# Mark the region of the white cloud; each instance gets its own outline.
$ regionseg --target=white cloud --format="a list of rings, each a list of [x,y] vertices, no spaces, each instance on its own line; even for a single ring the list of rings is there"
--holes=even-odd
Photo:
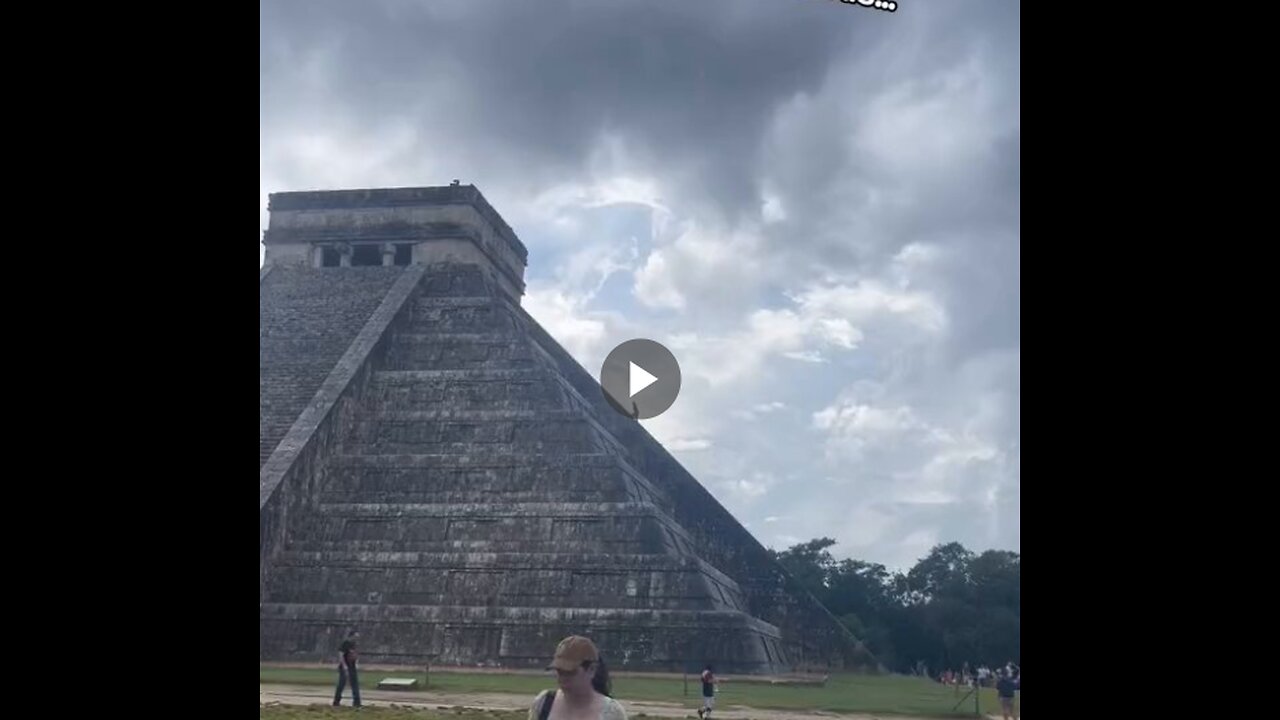
[[[546,189],[524,203],[523,210],[529,222],[547,224],[576,236],[582,231],[581,211],[620,206],[642,207],[650,210],[653,227],[665,227],[673,211],[660,200],[660,181],[653,177],[643,177],[617,173],[628,166],[628,161],[621,157],[615,157],[611,160],[598,162],[609,166],[600,170],[600,175],[589,182],[565,182]]]
[[[909,340],[912,334],[925,342],[936,340],[946,327],[947,315],[939,301],[923,291],[895,289],[878,279],[866,279],[850,283],[817,282],[785,296],[789,304],[782,307],[757,309],[745,315],[738,330],[723,334],[691,333],[676,336],[686,350],[685,372],[698,376],[715,386],[727,386],[757,379],[767,363],[776,357],[814,364],[829,362],[834,355],[856,351],[866,342],[875,339],[888,346]],[[651,301],[660,294],[651,290]]]
[[[896,172],[935,175],[952,171],[972,162],[988,145],[992,135],[1003,130],[1006,125],[995,116],[993,96],[986,78],[981,56],[971,55],[963,64],[928,78],[913,78],[890,88],[869,101],[858,137],[858,147]]]
[[[632,273],[638,258],[637,242],[634,237],[625,240],[621,239],[611,243],[600,243],[587,245],[572,252],[556,266],[556,277],[559,282],[584,294],[589,298],[593,297],[613,275]]]
[[[864,404],[849,402],[829,406],[814,414],[813,418],[815,427],[825,430],[831,430],[832,434],[847,437],[854,437],[899,432],[924,427],[915,417],[910,408],[905,407],[889,408],[880,408]]]
[[[779,401],[763,403],[757,404],[746,410],[737,410],[732,413],[733,417],[743,420],[752,420],[760,416],[776,412],[785,409],[788,405]]]
[[[606,321],[600,317],[594,316],[585,308],[586,300],[583,296],[573,296],[555,287],[542,288],[531,285],[521,303],[529,314],[577,359],[593,357],[600,353],[606,336]]]
[[[846,323],[864,324],[877,319],[891,318],[900,319],[924,331],[937,334],[946,328],[947,312],[938,300],[925,292],[891,287],[877,279],[866,279],[851,285],[841,284],[812,286],[793,298],[803,311],[817,316],[833,316]]]
[[[809,363],[823,363],[827,361],[818,351],[810,351],[790,351],[782,353],[783,357]]]
[[[662,237],[667,233],[655,231],[655,247],[636,276],[633,292],[637,300],[647,307],[684,310],[696,302],[700,311],[713,307],[737,308],[743,299],[751,296],[765,274],[761,264],[761,237],[751,228],[726,228],[717,222],[697,220],[686,217],[679,222],[671,222],[667,227],[676,233],[674,238]]]
[[[630,204],[645,206],[660,212],[670,212],[659,199],[658,182],[653,178],[614,176],[597,180],[589,184],[575,183],[562,184],[547,189],[534,198],[532,206],[541,210],[542,217],[554,217],[560,212],[571,209],[594,208]]]
[[[823,317],[816,320],[816,333],[827,343],[840,348],[848,350],[854,349],[863,338],[863,333],[851,325],[847,318],[831,318]]]
[[[767,224],[777,223],[787,219],[787,214],[781,198],[775,195],[769,195],[764,200],[761,206],[761,214],[763,221]]]
[[[918,242],[913,242],[904,246],[893,258],[895,264],[900,268],[900,272],[906,273],[919,268],[927,266],[938,261],[942,253],[942,249],[933,244]]]
[[[939,490],[926,490],[909,491],[902,494],[897,498],[897,502],[907,504],[930,505],[946,505],[956,502],[956,496],[952,494]]]
[[[731,486],[734,491],[747,497],[754,498],[759,497],[765,494],[770,484],[761,477],[758,476],[752,479],[741,478],[735,481]]]
[[[634,291],[636,298],[645,305],[654,308],[684,309],[686,302],[684,295],[677,289],[673,269],[669,264],[664,251],[658,250],[649,255],[641,269],[635,273]]]
[[[617,312],[597,308],[597,295],[612,275],[629,273],[637,259],[636,242],[597,243],[585,245],[568,253],[557,266],[554,280],[530,279],[521,305],[577,360],[587,367],[602,359],[609,342],[618,340],[625,332],[628,325]]]
[[[928,554],[929,550],[938,544],[939,539],[937,531],[929,528],[921,528],[911,532],[902,540],[897,552],[900,558],[899,567],[907,567]]]
[[[674,452],[685,451],[694,451],[705,450],[711,447],[711,441],[705,438],[676,438],[664,444],[667,449]]]
[[[993,420],[998,411],[990,407],[978,414],[945,408],[932,408],[929,419],[918,409],[894,399],[904,389],[893,385],[861,382],[842,394],[838,399],[812,414],[812,427],[823,434],[827,467],[848,472],[848,481],[828,481],[838,497],[853,492],[859,500],[851,509],[853,519],[842,528],[840,538],[856,556],[861,548],[884,544],[891,537],[897,538],[892,561],[903,567],[911,564],[939,538],[940,526],[932,524],[920,525],[921,518],[936,518],[944,511],[951,520],[944,540],[954,539],[961,528],[968,545],[984,542],[997,545],[999,537],[1017,529],[1008,529],[1001,498],[1005,488],[1016,488],[1016,456],[1009,458],[1010,448],[1001,448]],[[975,414],[988,416],[979,422]]]

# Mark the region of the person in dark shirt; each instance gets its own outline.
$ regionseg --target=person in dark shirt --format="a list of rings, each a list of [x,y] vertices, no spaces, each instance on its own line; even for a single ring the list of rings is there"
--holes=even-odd
[[[343,692],[347,683],[350,682],[354,707],[361,707],[361,702],[358,682],[357,661],[358,657],[357,642],[359,635],[358,630],[352,629],[339,647],[339,679],[333,703],[334,706],[340,706]]]
[[[1017,719],[1015,704],[1017,688],[1017,682],[1014,677],[1012,671],[1006,668],[1001,672],[996,684],[998,695],[1002,709],[1004,720]]]
[[[707,663],[701,675],[703,707],[698,710],[698,716],[704,720],[708,720],[714,707],[715,701],[715,686],[717,682],[711,665]]]

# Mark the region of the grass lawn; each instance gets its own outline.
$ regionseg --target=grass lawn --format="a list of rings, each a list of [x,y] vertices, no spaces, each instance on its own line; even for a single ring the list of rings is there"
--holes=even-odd
[[[728,680],[718,686],[717,707],[737,705],[764,708],[936,716],[972,716],[974,706],[972,696],[957,710],[953,710],[965,692],[917,678],[901,676],[833,675],[824,687],[801,687]],[[554,687],[554,679],[535,675],[439,672],[431,674],[426,692],[457,693],[504,693],[527,696],[531,700],[542,689]],[[699,683],[691,676],[686,697],[682,680],[678,678],[624,676],[613,679],[613,696],[623,700],[643,700],[682,703],[691,708],[700,706]],[[326,668],[289,668],[261,667],[259,683],[274,684],[331,686],[336,682],[336,672]],[[409,677],[408,673],[363,671],[360,677],[362,690],[373,689],[384,677]],[[307,715],[263,714],[263,718],[327,718],[317,709],[280,708],[279,712],[313,712]],[[983,713],[999,713],[994,689],[983,689],[980,701]],[[441,717],[460,717],[453,711],[433,711]],[[420,714],[387,715],[388,718],[437,716]],[[500,717],[492,713],[479,713],[468,717]],[[420,695],[421,691],[406,693],[406,699]]]

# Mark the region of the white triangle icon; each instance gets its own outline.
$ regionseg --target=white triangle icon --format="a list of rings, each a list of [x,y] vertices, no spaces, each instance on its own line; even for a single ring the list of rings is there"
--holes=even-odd
[[[658,378],[654,376],[633,362],[629,362],[629,383],[630,397],[634,397],[638,393],[658,380]]]

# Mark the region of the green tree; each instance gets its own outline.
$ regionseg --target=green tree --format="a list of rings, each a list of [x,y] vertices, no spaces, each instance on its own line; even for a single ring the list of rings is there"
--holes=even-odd
[[[799,544],[780,552],[770,551],[790,575],[831,611],[886,666],[905,673],[923,661],[934,673],[968,663],[973,667],[983,664],[995,667],[1009,660],[1019,661],[1020,639],[1020,554],[992,549],[976,555],[957,542],[935,546],[906,573],[892,573],[885,566],[853,559],[836,561],[829,551],[837,542],[825,537]]]

